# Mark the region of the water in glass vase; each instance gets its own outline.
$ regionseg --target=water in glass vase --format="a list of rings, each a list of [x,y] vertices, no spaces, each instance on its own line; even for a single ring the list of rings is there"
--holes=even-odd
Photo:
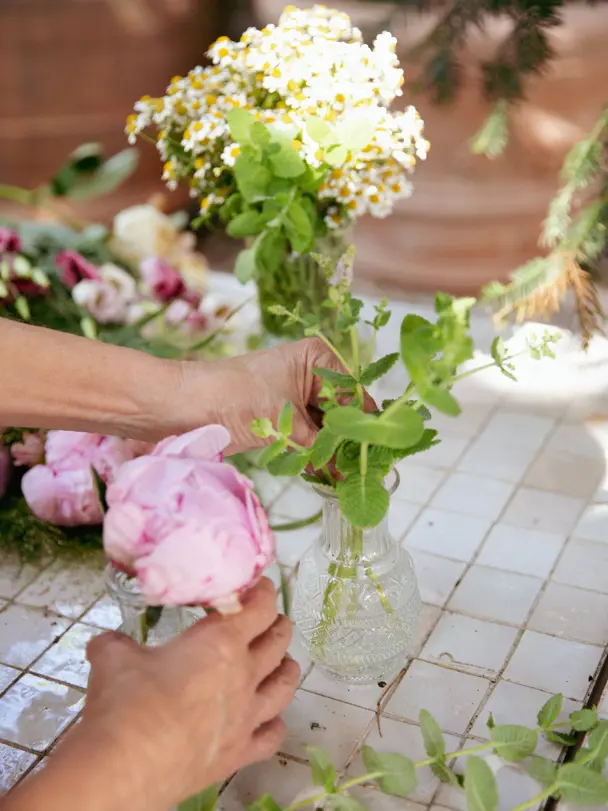
[[[360,683],[391,680],[403,666],[417,639],[421,605],[415,573],[410,556],[390,535],[386,518],[376,527],[363,530],[353,526],[344,516],[335,495],[319,488],[318,492],[323,496],[323,527],[320,536],[301,561],[296,578],[293,605],[293,619],[309,655],[328,675],[341,680]],[[395,481],[390,491],[396,490],[399,478],[395,472]]]

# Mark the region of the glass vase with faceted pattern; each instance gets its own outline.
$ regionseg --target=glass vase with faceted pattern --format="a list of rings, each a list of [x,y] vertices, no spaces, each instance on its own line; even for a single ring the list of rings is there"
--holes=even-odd
[[[320,536],[301,561],[296,575],[292,614],[298,631],[310,658],[332,677],[340,680],[362,683],[390,681],[403,666],[417,639],[421,607],[420,596],[412,560],[407,552],[390,534],[386,517],[378,526],[368,529],[355,528],[345,517],[334,494],[318,487],[318,492],[323,498],[323,527]],[[398,476],[395,472],[395,481],[389,492],[393,493],[398,485]]]

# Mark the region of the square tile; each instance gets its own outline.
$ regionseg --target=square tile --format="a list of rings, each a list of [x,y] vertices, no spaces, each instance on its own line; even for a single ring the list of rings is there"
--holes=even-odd
[[[534,631],[526,631],[519,644],[504,673],[504,679],[528,686],[535,687],[553,694],[561,692],[567,697],[576,700],[582,700],[585,696],[592,680],[602,653],[602,648],[538,633]]]
[[[287,487],[276,499],[273,503],[272,510],[273,522],[278,523],[279,517],[289,520],[298,520],[311,517],[316,513],[320,511],[322,506],[322,499],[312,488],[312,486],[296,481],[292,485]]]
[[[457,418],[438,413],[433,413],[432,428],[438,430],[440,436],[449,435],[470,438],[478,434],[489,419],[491,413],[495,407],[495,401],[481,402],[467,402],[460,399],[461,389],[457,388],[455,394],[461,404],[462,412]]]
[[[4,663],[15,666],[25,668],[59,637],[69,626],[69,620],[33,609],[18,605],[10,605],[0,615],[0,657]]]
[[[0,737],[38,751],[44,751],[76,716],[82,708],[84,698],[81,691],[27,673],[0,698]]]
[[[504,514],[503,519],[504,523],[524,528],[559,534],[569,534],[575,525],[584,506],[583,500],[527,487],[522,487],[515,494]]]
[[[543,580],[537,578],[511,572],[506,572],[474,564],[464,576],[448,604],[448,610],[520,626],[525,620],[543,584]]]
[[[30,564],[23,564],[16,555],[3,555],[3,559],[0,563],[0,597],[7,598],[12,598],[33,581],[36,576],[40,573],[41,567]]]
[[[575,528],[573,534],[577,539],[592,541],[608,544],[608,504],[591,504],[585,510]]]
[[[571,453],[591,459],[604,459],[604,453],[602,445],[592,433],[588,426],[568,423],[564,423],[558,427],[547,443],[546,450],[552,450]]]
[[[584,590],[550,581],[529,622],[529,627],[533,630],[588,643],[600,645],[608,645],[608,595]]]
[[[107,630],[116,630],[120,625],[122,621],[119,606],[107,594],[98,600],[86,613],[82,618],[82,622]]]
[[[464,472],[475,474],[514,483],[520,480],[529,466],[536,453],[534,448],[501,442],[481,436],[472,444],[458,464],[458,469]]]
[[[516,445],[537,450],[542,446],[555,425],[555,420],[545,416],[541,416],[502,409],[498,409],[480,436],[486,439],[503,444]]]
[[[596,590],[600,592],[608,594],[608,545],[585,541],[571,540],[566,546],[553,574],[553,579],[558,582],[586,589]]]
[[[390,504],[388,520],[389,531],[395,540],[401,540],[407,531],[419,514],[421,509],[421,505],[398,498],[393,498]]]
[[[29,586],[19,595],[19,602],[30,606],[43,607],[75,619],[82,615],[91,604],[104,593],[104,572],[106,560],[100,555],[81,562],[69,563],[59,559],[49,567]]]
[[[426,811],[426,806],[403,798],[384,794],[380,790],[371,787],[367,788],[356,787],[348,793],[359,800],[368,809],[372,811]]]
[[[15,668],[0,665],[0,692],[2,692],[21,675],[21,671]]]
[[[533,688],[501,680],[494,690],[475,723],[471,731],[471,735],[485,740],[490,740],[490,733],[487,725],[487,721],[491,713],[496,725],[511,724],[535,727],[537,723],[537,715],[542,706],[551,698],[552,694]],[[565,699],[558,720],[567,721],[570,714],[581,707],[580,703]],[[560,750],[553,746],[550,753],[554,755]]]
[[[418,724],[420,710],[426,709],[433,713],[442,730],[459,735],[463,734],[490,686],[490,682],[482,678],[420,661],[413,661],[405,676],[384,708],[384,712]]]
[[[588,458],[570,453],[545,449],[535,461],[526,475],[524,483],[528,486],[543,490],[579,498],[589,499],[596,490],[601,479],[604,466],[603,461]]]
[[[410,553],[413,561],[422,601],[432,605],[443,606],[466,568],[466,564],[422,552],[411,548]]]
[[[451,474],[432,499],[432,505],[438,508],[459,512],[492,520],[496,520],[503,510],[513,492],[513,484],[485,477],[459,472]]]
[[[87,684],[90,666],[86,658],[86,645],[91,638],[99,634],[100,630],[81,624],[75,624],[30,667],[32,672],[80,687],[85,688]]]
[[[395,495],[395,499],[402,499],[419,504],[425,504],[437,489],[445,475],[443,471],[417,463],[407,458],[397,465],[401,478],[401,484]]]
[[[490,521],[486,519],[429,507],[423,511],[415,523],[407,534],[405,544],[408,549],[412,548],[450,558],[467,562],[471,560],[487,533],[491,525]]]
[[[381,687],[377,684],[360,685],[341,682],[324,675],[319,668],[315,666],[302,685],[302,689],[323,697],[327,697],[366,709],[376,711],[378,702],[385,691],[385,687]]]
[[[36,762],[36,756],[30,753],[9,746],[5,744],[0,743],[0,792],[4,793],[14,786],[26,772]]]
[[[461,615],[445,614],[440,620],[420,655],[422,659],[447,665],[482,676],[495,676],[505,662],[517,635],[517,629],[508,627]]]
[[[380,752],[399,753],[417,762],[426,758],[421,731],[418,726],[381,717],[380,721],[382,734],[380,737],[375,723],[366,738],[364,743]],[[427,766],[416,770],[418,781],[417,789],[407,798],[416,802],[429,803],[433,797],[439,782]],[[348,777],[364,773],[364,768],[359,754],[348,768]],[[449,735],[445,735],[448,751],[456,751],[459,744],[459,738]]]
[[[242,811],[266,793],[270,793],[281,807],[285,807],[308,796],[313,796],[319,793],[319,788],[312,785],[309,767],[276,755],[266,762],[256,764],[240,771],[231,781],[220,797],[217,811]]]
[[[321,530],[320,525],[311,525],[296,530],[275,532],[277,555],[278,564],[293,568],[316,539]]]
[[[477,559],[477,563],[509,571],[513,571],[543,578],[547,577],[565,542],[566,536],[552,533],[515,527],[500,523],[494,526],[485,542]]]
[[[307,754],[304,747],[310,745],[323,747],[333,759],[337,769],[344,768],[356,743],[363,735],[374,718],[374,713],[369,710],[299,690],[292,703],[284,713],[282,717],[288,728],[287,736],[281,747],[283,753],[307,760]]]
[[[434,446],[429,450],[424,453],[424,462],[427,466],[444,470],[453,468],[463,454],[470,443],[470,438],[467,438],[445,435],[440,438],[440,443]]]

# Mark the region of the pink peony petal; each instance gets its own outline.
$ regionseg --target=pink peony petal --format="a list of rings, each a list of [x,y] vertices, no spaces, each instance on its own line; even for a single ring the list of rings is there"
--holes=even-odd
[[[207,461],[220,461],[221,452],[230,444],[231,438],[227,429],[220,425],[214,425],[205,426],[176,437],[170,437],[160,442],[152,454],[156,456],[174,456],[199,459]]]

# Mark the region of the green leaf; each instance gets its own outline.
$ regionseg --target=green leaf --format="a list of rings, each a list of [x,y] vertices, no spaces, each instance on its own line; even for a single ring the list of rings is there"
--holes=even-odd
[[[227,224],[226,231],[228,235],[234,238],[241,238],[258,234],[263,228],[267,221],[267,217],[254,209],[249,209],[237,215]]]
[[[367,116],[359,113],[351,113],[349,116],[335,126],[332,135],[332,140],[349,151],[356,153],[361,151],[370,141],[374,133],[376,124]]]
[[[378,525],[388,512],[390,497],[381,480],[374,472],[368,470],[367,475],[363,477],[358,473],[353,473],[337,483],[336,489],[342,511],[347,519],[355,526],[363,528],[372,527]]]
[[[307,166],[289,139],[281,139],[279,142],[279,150],[270,154],[268,157],[275,174],[280,178],[295,178],[304,173]]]
[[[502,337],[497,336],[492,343],[490,352],[492,357],[498,365],[501,365],[504,359],[506,352],[504,341]]]
[[[207,788],[198,794],[177,805],[177,811],[213,811],[217,803],[219,796],[219,784],[215,784]]]
[[[264,418],[258,418],[253,420],[250,426],[250,432],[256,436],[264,439],[274,435],[274,428],[270,419]]]
[[[539,711],[537,717],[538,725],[544,728],[549,726],[555,722],[559,716],[563,705],[563,694],[560,693],[551,697],[543,706]]]
[[[313,373],[320,378],[333,384],[341,388],[352,388],[356,383],[355,379],[350,375],[334,371],[334,370],[317,367],[313,368]]]
[[[480,757],[470,756],[467,760],[465,768],[465,793],[468,811],[496,811],[499,799],[495,778],[489,766]]]
[[[245,284],[254,276],[256,267],[255,258],[255,251],[252,247],[239,252],[235,263],[234,272],[236,277],[241,284]]]
[[[284,437],[289,437],[293,429],[294,408],[292,402],[287,402],[284,406],[280,414],[278,421],[278,430]]]
[[[493,159],[502,154],[508,142],[509,130],[508,104],[506,99],[499,99],[494,108],[470,142],[470,151],[475,155],[483,155],[488,158]]]
[[[368,772],[383,772],[382,776],[375,779],[376,783],[382,792],[393,796],[406,797],[414,791],[417,785],[417,778],[414,762],[402,755],[376,752],[371,746],[363,746],[361,751],[362,759]]]
[[[432,772],[443,783],[454,786],[459,786],[460,784],[458,777],[447,764],[444,760],[437,760],[429,765]]]
[[[256,801],[247,806],[247,811],[282,811],[281,807],[270,794],[266,793]]]
[[[399,359],[399,353],[391,353],[371,363],[362,373],[360,379],[361,385],[368,386],[380,378],[387,374]]]
[[[332,792],[335,788],[336,771],[332,760],[328,753],[320,747],[310,746],[305,747],[311,767],[312,778],[314,785],[323,786],[328,792]]]
[[[288,209],[283,220],[283,224],[288,238],[294,250],[300,253],[305,253],[312,248],[314,241],[314,236],[313,227],[309,218],[305,210],[297,200],[294,200]]]
[[[559,768],[556,786],[560,796],[566,803],[585,806],[592,805],[601,805],[608,802],[608,780],[598,773],[579,764],[569,763]]]
[[[398,449],[406,448],[416,444],[422,436],[424,431],[424,423],[421,416],[408,406],[404,404],[395,409],[391,409],[378,416],[371,414],[365,413],[354,407],[350,406],[335,408],[326,414],[324,424],[332,432],[346,439]]]
[[[329,166],[338,167],[342,165],[346,160],[348,153],[347,147],[340,145],[329,149],[325,153],[325,161]]]
[[[317,117],[310,117],[306,123],[306,131],[311,138],[319,144],[323,144],[331,132],[331,127],[323,120]]]
[[[354,797],[343,793],[336,794],[331,794],[326,797],[324,801],[327,806],[333,811],[367,811],[366,806]]]
[[[608,759],[608,720],[602,720],[595,729],[591,731],[588,737],[588,743],[589,749],[595,753],[596,758],[603,760],[601,761]]]
[[[538,731],[519,725],[496,725],[491,731],[491,739],[494,745],[495,751],[505,760],[512,762],[517,762],[522,760],[530,755],[535,751],[538,741]]]
[[[441,347],[440,343],[435,334],[435,330],[432,324],[421,316],[410,314],[403,319],[401,326],[400,348],[402,361],[412,380],[419,384],[426,383],[430,376],[429,364]]]
[[[249,135],[251,143],[259,147],[263,147],[270,143],[271,137],[267,127],[260,121],[255,120],[251,125]]]
[[[545,736],[548,741],[553,742],[560,745],[567,746],[571,746],[577,743],[577,739],[575,735],[560,732],[552,731],[545,731]]]
[[[570,714],[570,720],[575,731],[587,731],[595,727],[598,723],[598,715],[596,709],[581,709]]]
[[[268,463],[268,470],[272,475],[281,476],[297,476],[305,469],[309,461],[309,452],[292,451],[288,451],[276,457]]]
[[[286,256],[287,244],[282,230],[278,229],[273,229],[263,233],[255,247],[255,255],[256,267],[263,273],[272,274],[280,268]]]
[[[529,775],[538,782],[545,788],[553,786],[556,780],[558,768],[555,763],[545,758],[536,755],[529,758],[526,763],[525,768]]]
[[[67,195],[72,198],[81,200],[108,194],[121,185],[133,172],[137,166],[140,155],[136,149],[126,149],[110,158],[101,164],[98,169],[89,174],[79,174],[74,183],[67,191]]]
[[[419,718],[425,749],[429,757],[442,758],[445,754],[445,742],[443,734],[438,723],[428,710],[422,709],[419,715]]]
[[[253,200],[256,198],[263,197],[272,178],[270,171],[264,166],[256,161],[249,153],[241,153],[237,159],[234,166],[234,173],[238,189],[246,200]]]
[[[278,439],[265,448],[257,459],[257,464],[261,467],[265,467],[288,447],[285,439]]]
[[[492,729],[496,726],[494,718],[492,713],[490,711],[486,724],[487,728],[491,730]]]
[[[328,463],[335,453],[337,448],[341,441],[339,437],[329,431],[323,427],[318,433],[311,449],[310,461],[314,469],[319,469]]]
[[[458,402],[448,390],[437,387],[431,386],[420,391],[420,395],[424,402],[428,405],[435,408],[439,411],[450,416],[457,417],[461,412],[461,408]]]
[[[395,451],[395,461],[398,459],[403,459],[416,454],[423,452],[440,443],[440,440],[437,439],[437,431],[433,429],[425,429],[421,438],[418,442],[408,448]]]
[[[249,112],[241,108],[237,108],[229,111],[225,115],[233,140],[240,145],[249,143],[251,139],[251,130],[256,121],[255,117]]]

